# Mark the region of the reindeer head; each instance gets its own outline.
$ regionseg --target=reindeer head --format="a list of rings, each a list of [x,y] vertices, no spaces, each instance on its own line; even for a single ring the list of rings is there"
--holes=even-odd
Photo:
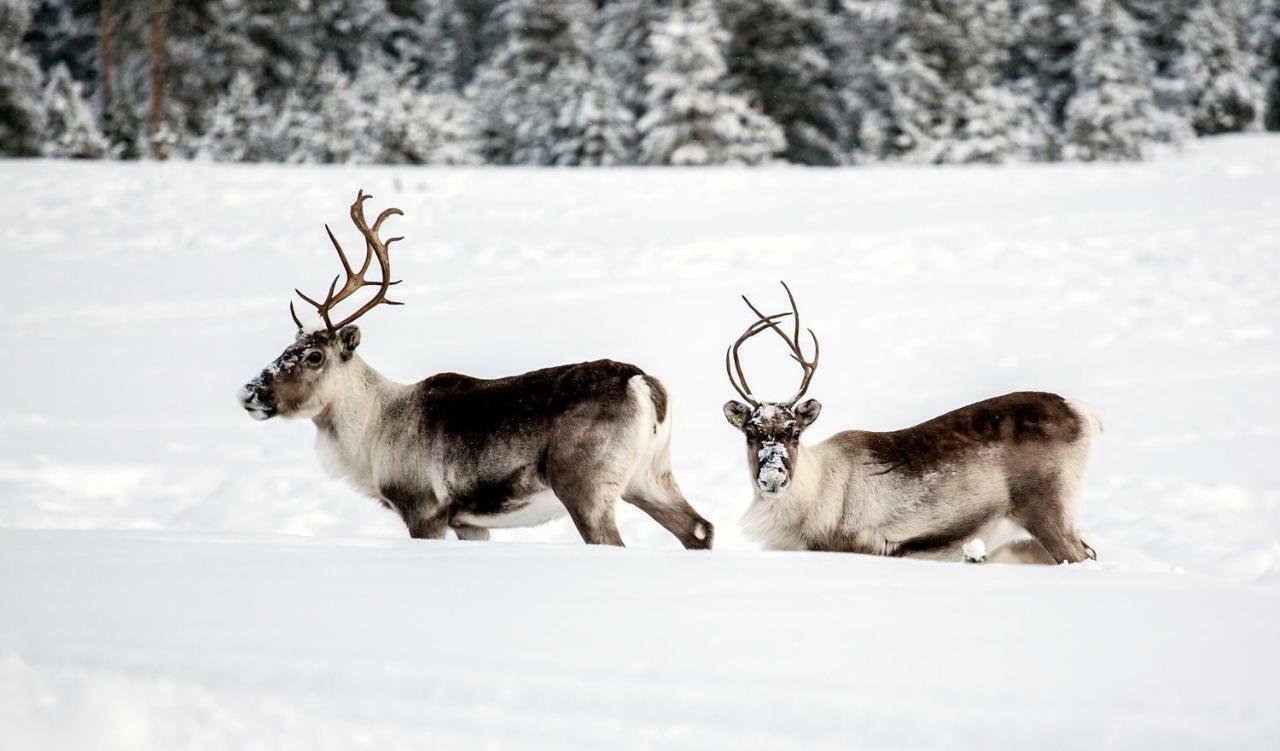
[[[762,314],[744,295],[743,300],[758,317],[726,352],[726,370],[732,385],[747,403],[731,400],[724,405],[724,413],[730,424],[742,430],[747,440],[748,463],[759,493],[766,497],[779,497],[789,489],[798,455],[800,437],[803,431],[816,420],[821,410],[821,404],[815,400],[799,401],[808,388],[818,364],[819,347],[816,335],[809,329],[814,345],[812,361],[805,358],[799,345],[801,328],[795,300],[786,284],[782,282],[793,311],[769,316]],[[744,341],[767,329],[772,329],[788,344],[792,358],[804,369],[800,389],[790,400],[783,402],[760,402],[753,397],[740,362],[738,351]],[[793,316],[794,334],[789,336],[777,325],[777,321],[788,316]]]
[[[363,202],[371,197],[360,191],[350,210],[351,219],[365,239],[367,256],[359,270],[354,270],[341,246],[327,225],[326,231],[339,257],[347,279],[341,290],[337,287],[340,276],[335,276],[323,303],[317,302],[300,291],[295,290],[301,298],[316,308],[324,325],[324,330],[306,331],[291,303],[290,312],[297,329],[295,341],[290,345],[256,377],[241,388],[238,395],[242,406],[254,419],[265,420],[278,415],[285,417],[315,417],[345,388],[352,375],[350,364],[360,340],[360,332],[353,322],[379,304],[397,305],[403,304],[386,299],[387,289],[398,282],[390,281],[389,245],[402,238],[380,239],[379,232],[384,221],[391,216],[403,214],[398,208],[385,209],[370,228],[364,216]],[[379,287],[373,297],[354,313],[335,324],[330,315],[335,306],[366,286]],[[375,257],[379,264],[382,279],[366,280],[365,275]]]

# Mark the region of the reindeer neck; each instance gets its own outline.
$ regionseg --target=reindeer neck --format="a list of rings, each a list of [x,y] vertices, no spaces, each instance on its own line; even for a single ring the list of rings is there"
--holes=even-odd
[[[387,378],[370,366],[357,355],[353,354],[351,360],[344,366],[340,379],[335,382],[325,408],[312,419],[320,433],[325,434],[340,447],[352,450],[365,443],[366,433],[381,422],[380,418],[388,406],[406,387]]]
[[[792,472],[792,484],[791,493],[795,494],[800,497],[807,497],[816,495],[820,493],[823,480],[824,470],[823,456],[820,447],[807,446],[799,444],[796,450],[796,457],[793,463]]]

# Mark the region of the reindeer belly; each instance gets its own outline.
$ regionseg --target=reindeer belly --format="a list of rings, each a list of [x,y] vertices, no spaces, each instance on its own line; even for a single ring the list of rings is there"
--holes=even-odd
[[[537,526],[560,518],[566,515],[567,511],[562,502],[548,488],[519,498],[508,499],[499,507],[490,511],[474,511],[466,510],[455,512],[452,516],[453,520],[464,524],[486,528],[513,528]]]

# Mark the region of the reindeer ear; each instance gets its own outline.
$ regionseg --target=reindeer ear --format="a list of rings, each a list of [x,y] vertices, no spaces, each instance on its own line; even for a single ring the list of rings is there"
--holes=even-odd
[[[816,399],[809,399],[792,408],[802,431],[815,422],[820,413],[822,406]]]
[[[749,406],[740,402],[731,400],[725,403],[723,408],[724,414],[729,423],[735,427],[742,428],[750,414],[751,410]]]
[[[352,355],[359,344],[360,340],[360,332],[357,326],[353,325],[348,325],[339,330],[337,336],[340,356],[343,361],[348,360]]]

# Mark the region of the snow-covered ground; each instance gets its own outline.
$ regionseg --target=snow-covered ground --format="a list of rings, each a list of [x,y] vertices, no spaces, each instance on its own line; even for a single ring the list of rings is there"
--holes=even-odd
[[[0,255],[7,280],[0,410],[0,747],[189,748],[507,747],[870,748],[973,747],[1270,748],[1280,742],[1274,679],[1280,666],[1280,178],[1280,138],[1251,135],[1203,142],[1145,165],[964,168],[559,171],[0,162]],[[447,369],[488,377],[603,356],[634,362],[666,381],[675,401],[674,468],[691,502],[718,525],[716,552],[687,553],[645,516],[619,509],[628,551],[585,549],[568,523],[500,534],[501,544],[412,543],[395,517],[318,472],[308,424],[250,421],[233,394],[292,338],[287,306],[292,287],[321,292],[336,269],[321,223],[351,238],[345,212],[358,187],[405,211],[394,261],[405,308],[381,308],[362,321],[365,359],[402,382]],[[1081,525],[1101,561],[1081,567],[1030,569],[753,551],[734,526],[749,497],[741,436],[723,423],[723,350],[749,319],[738,292],[774,309],[783,303],[775,280],[788,279],[824,348],[811,393],[826,405],[811,440],[843,428],[900,428],[980,398],[1018,389],[1052,390],[1092,403],[1107,425],[1089,471]],[[796,376],[775,343],[762,338],[748,353],[758,394],[791,392]]]

